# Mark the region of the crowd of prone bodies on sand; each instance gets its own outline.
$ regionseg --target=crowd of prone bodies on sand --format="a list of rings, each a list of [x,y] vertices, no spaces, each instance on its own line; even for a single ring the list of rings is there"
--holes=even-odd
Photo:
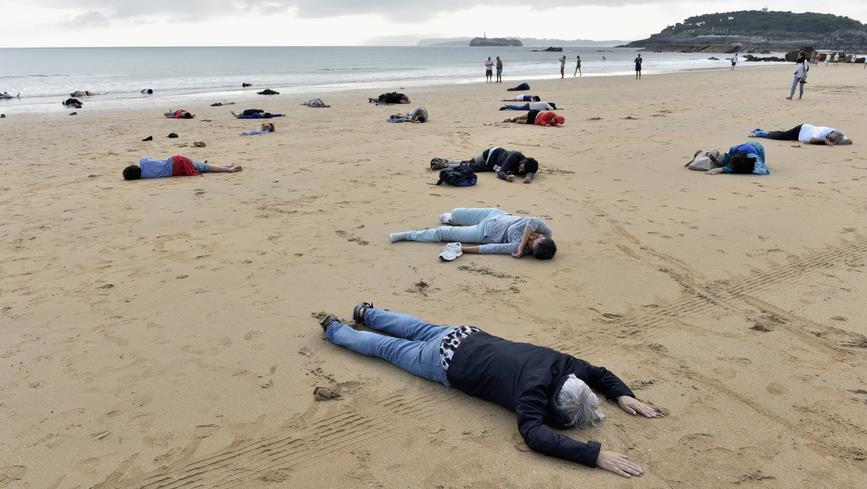
[[[442,326],[404,314],[374,307],[372,302],[357,303],[352,312],[354,326],[340,321],[335,315],[327,314],[318,322],[327,341],[351,351],[385,360],[407,372],[516,411],[518,430],[528,447],[540,453],[611,471],[623,477],[641,476],[643,469],[623,454],[603,449],[596,441],[581,442],[555,431],[601,424],[605,416],[596,391],[612,401],[626,414],[654,419],[658,414],[651,404],[638,399],[625,383],[609,370],[558,351],[494,336],[475,326]],[[456,208],[439,215],[437,227],[392,232],[387,239],[392,243],[407,241],[446,243],[438,258],[449,263],[466,254],[500,254],[520,258],[530,255],[539,260],[552,260],[558,252],[551,227],[540,217],[517,215],[496,207]],[[531,183],[540,168],[539,161],[518,151],[493,146],[465,159],[432,158],[430,170],[445,172],[460,169],[475,173],[491,172],[502,181]],[[241,165],[216,165],[177,154],[164,159],[145,158],[123,169],[124,180],[241,172]],[[740,174],[769,175],[763,144],[751,141],[733,146],[726,154],[704,152],[708,169],[696,164],[700,151],[687,166],[713,174]],[[852,144],[852,140],[838,129],[804,123],[784,131],[752,130],[749,137],[835,146]],[[536,95],[519,95],[501,102],[522,102],[499,110],[526,110],[527,114],[505,119],[510,122],[559,127],[565,123],[565,118],[549,110],[557,107]],[[378,105],[409,104],[411,99],[403,93],[391,92],[367,100]],[[230,114],[237,119],[270,119],[284,115],[259,109],[248,109]],[[425,122],[429,114],[417,111],[390,116]],[[183,109],[166,112],[165,117],[190,120],[196,116]],[[249,131],[241,135],[274,133],[274,124],[266,121],[258,131]],[[329,107],[317,97],[302,104],[314,108]],[[525,82],[510,90],[530,90]],[[636,77],[640,77],[640,61],[636,63]],[[374,332],[357,330],[365,326]]]

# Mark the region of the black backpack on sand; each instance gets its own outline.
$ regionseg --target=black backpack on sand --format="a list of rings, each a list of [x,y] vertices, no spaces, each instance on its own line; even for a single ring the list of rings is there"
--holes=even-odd
[[[466,187],[475,185],[477,182],[477,175],[469,166],[461,165],[456,167],[448,168],[441,170],[439,174],[439,179],[436,185],[439,185],[443,183],[458,187]]]

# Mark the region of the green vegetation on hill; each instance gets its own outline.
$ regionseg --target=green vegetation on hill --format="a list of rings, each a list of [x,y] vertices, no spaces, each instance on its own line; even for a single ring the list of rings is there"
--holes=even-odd
[[[656,36],[685,36],[720,35],[760,36],[770,39],[789,39],[799,37],[808,38],[827,35],[839,31],[865,31],[865,25],[854,19],[830,14],[781,12],[753,10],[708,14],[691,17],[673,26],[668,26]]]

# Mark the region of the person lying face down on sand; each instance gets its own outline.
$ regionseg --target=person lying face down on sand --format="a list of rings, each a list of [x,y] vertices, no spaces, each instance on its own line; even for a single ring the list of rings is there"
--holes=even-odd
[[[533,124],[535,125],[556,127],[565,124],[565,118],[553,112],[548,111],[531,110],[525,115],[512,117],[504,120],[503,122]]]
[[[329,313],[319,322],[328,341],[358,353],[386,360],[409,373],[458,389],[465,393],[497,404],[516,413],[519,432],[528,446],[536,452],[593,467],[599,467],[625,477],[640,476],[644,470],[623,454],[601,449],[601,444],[595,441],[579,442],[553,430],[599,425],[604,417],[595,390],[629,414],[652,418],[658,415],[652,407],[636,399],[634,394],[616,375],[604,368],[554,350],[526,343],[518,343],[494,336],[474,326],[443,326],[429,323],[405,314],[376,308],[371,303],[363,302],[354,307],[353,316],[355,323],[387,334],[355,330]]]
[[[467,164],[475,172],[496,172],[497,178],[510,182],[514,181],[516,176],[524,176],[523,183],[531,183],[539,166],[537,160],[524,156],[520,151],[512,151],[499,147],[494,147],[485,150],[481,153],[466,160],[449,160],[441,158],[433,158],[430,164],[431,170],[438,170]]]
[[[545,260],[553,258],[557,249],[552,237],[552,230],[542,219],[535,217],[525,217],[512,215],[498,208],[455,208],[451,212],[442,214],[439,219],[444,226],[422,230],[393,233],[389,235],[389,241],[454,242],[459,243],[461,252],[472,254],[509,254],[518,259],[526,254],[532,254],[535,258]],[[474,243],[480,246],[467,246],[463,243]]]
[[[749,142],[731,147],[729,151],[722,157],[722,167],[710,169],[704,173],[711,175],[723,173],[726,174],[744,174],[769,175],[770,173],[765,163],[765,151],[762,144],[755,142]]]
[[[195,114],[193,114],[184,109],[180,109],[172,111],[166,112],[164,114],[165,118],[186,119],[191,119],[195,117]]]
[[[262,109],[244,109],[240,114],[230,111],[233,116],[238,119],[267,119],[271,118],[284,117],[284,114],[278,113],[273,113],[267,112]]]
[[[839,145],[848,145],[852,144],[852,140],[839,130],[830,127],[816,126],[805,123],[784,131],[766,131],[758,128],[753,130],[748,136],[753,137],[778,140],[798,141],[810,144],[822,144],[830,146]]]
[[[272,133],[276,131],[276,126],[272,123],[262,123],[260,130],[252,130],[244,132],[239,135],[243,136],[262,135]]]
[[[541,97],[534,95],[519,95],[513,98],[509,98],[501,99],[501,101],[506,102],[516,101],[521,102],[537,102],[541,101]]]
[[[192,176],[204,173],[232,173],[242,171],[242,167],[234,165],[222,166],[210,164],[206,161],[200,162],[181,155],[175,155],[163,160],[159,160],[146,157],[141,158],[138,165],[130,165],[123,170],[123,178],[127,180],[150,179],[177,176]]]
[[[401,123],[407,122],[412,123],[424,123],[428,121],[429,117],[427,109],[424,107],[417,107],[411,112],[404,114],[395,114],[390,116],[386,122]]]
[[[381,94],[378,98],[369,98],[369,103],[376,103],[377,105],[388,104],[409,104],[410,100],[408,96],[404,94],[395,92]]]
[[[506,104],[501,106],[499,110],[513,110],[530,111],[528,110],[546,111],[557,110],[556,104],[551,102],[537,101],[529,102],[521,104]]]

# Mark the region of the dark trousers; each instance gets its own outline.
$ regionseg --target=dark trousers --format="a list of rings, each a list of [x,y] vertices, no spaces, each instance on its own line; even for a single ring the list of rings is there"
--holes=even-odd
[[[770,131],[763,137],[769,139],[799,141],[799,134],[801,130],[802,125],[799,125],[787,131]]]

